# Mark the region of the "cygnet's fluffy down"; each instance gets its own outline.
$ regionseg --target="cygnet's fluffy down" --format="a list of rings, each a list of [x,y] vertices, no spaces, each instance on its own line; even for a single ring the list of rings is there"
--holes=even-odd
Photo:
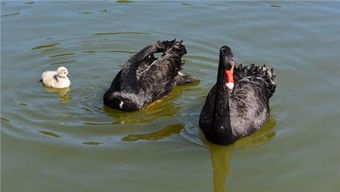
[[[69,87],[71,83],[68,77],[69,77],[69,74],[67,68],[62,66],[57,69],[57,71],[46,71],[42,73],[41,80],[44,86],[48,87],[62,89],[60,88],[65,88]]]

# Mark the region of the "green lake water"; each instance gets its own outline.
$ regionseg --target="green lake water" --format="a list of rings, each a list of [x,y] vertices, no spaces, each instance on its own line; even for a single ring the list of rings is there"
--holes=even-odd
[[[67,191],[78,192],[136,192],[178,192],[240,191],[279,192],[295,191],[302,192],[340,192],[340,107],[339,103],[340,93],[340,2],[210,2],[206,1],[172,2],[139,1],[135,2],[95,1],[58,1],[54,2],[32,1],[1,1],[1,191],[8,192]],[[250,64],[266,64],[275,68],[278,78],[277,90],[271,100],[271,116],[262,129],[230,146],[218,146],[207,143],[198,128],[198,118],[207,94],[216,79],[219,47],[226,44],[232,48],[237,63]],[[121,67],[135,52],[157,40],[170,40],[175,38],[183,40],[188,52],[184,57],[184,71],[202,79],[199,83],[176,87],[169,95],[137,112],[126,113],[103,107],[102,96]],[[42,72],[64,66],[70,70],[72,84],[70,89],[56,92],[43,88],[39,81]]]

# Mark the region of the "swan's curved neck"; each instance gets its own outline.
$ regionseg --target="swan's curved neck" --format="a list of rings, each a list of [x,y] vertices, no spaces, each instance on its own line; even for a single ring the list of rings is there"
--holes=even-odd
[[[216,143],[225,144],[232,143],[233,141],[233,136],[231,127],[230,116],[230,109],[229,104],[230,90],[226,87],[225,82],[225,75],[224,73],[225,69],[225,65],[226,59],[221,56],[220,57],[217,80],[216,87],[216,92],[215,96],[214,109],[213,124],[211,132],[211,138],[214,138],[214,142]]]

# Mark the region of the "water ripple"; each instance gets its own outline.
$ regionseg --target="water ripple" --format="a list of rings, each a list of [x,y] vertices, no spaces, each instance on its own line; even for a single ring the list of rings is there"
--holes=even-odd
[[[142,32],[104,32],[102,33],[93,33],[93,35],[100,36],[115,35],[136,35],[140,34],[143,35],[148,34],[150,33]]]
[[[49,56],[52,58],[57,57],[69,56],[73,56],[76,54],[74,53],[63,53],[61,54],[53,55]]]
[[[32,48],[32,50],[42,49],[47,48],[53,47],[60,44],[61,43],[54,43],[52,44],[40,45]]]
[[[59,138],[60,136],[61,138],[61,136],[57,134],[50,131],[38,131],[41,133],[45,135],[46,135]]]
[[[8,17],[20,15],[20,12],[16,12],[14,13],[2,15],[0,16],[3,17]]]

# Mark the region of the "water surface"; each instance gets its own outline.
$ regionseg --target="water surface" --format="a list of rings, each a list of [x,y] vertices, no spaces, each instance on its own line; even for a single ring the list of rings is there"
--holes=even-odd
[[[340,6],[338,2],[163,2],[141,2],[87,1],[79,2],[6,1],[1,3],[1,156],[2,190],[9,192],[24,191],[28,192],[45,191],[166,191],[289,191],[328,192],[339,191],[340,163],[339,138],[339,103],[340,46],[339,28]],[[275,68],[278,75],[278,88],[270,103],[272,114],[262,129],[232,145],[223,147],[206,143],[198,127],[198,117],[206,96],[216,78],[219,46],[228,44],[233,50],[237,63],[250,64],[266,64]],[[169,95],[137,112],[127,113],[103,107],[102,97],[114,76],[133,53],[154,41],[174,38],[183,39],[188,51],[185,57],[184,71],[201,79],[200,83],[176,87]],[[58,91],[43,88],[39,82],[40,74],[46,70],[55,69],[60,66],[66,66],[72,74],[72,88]]]

